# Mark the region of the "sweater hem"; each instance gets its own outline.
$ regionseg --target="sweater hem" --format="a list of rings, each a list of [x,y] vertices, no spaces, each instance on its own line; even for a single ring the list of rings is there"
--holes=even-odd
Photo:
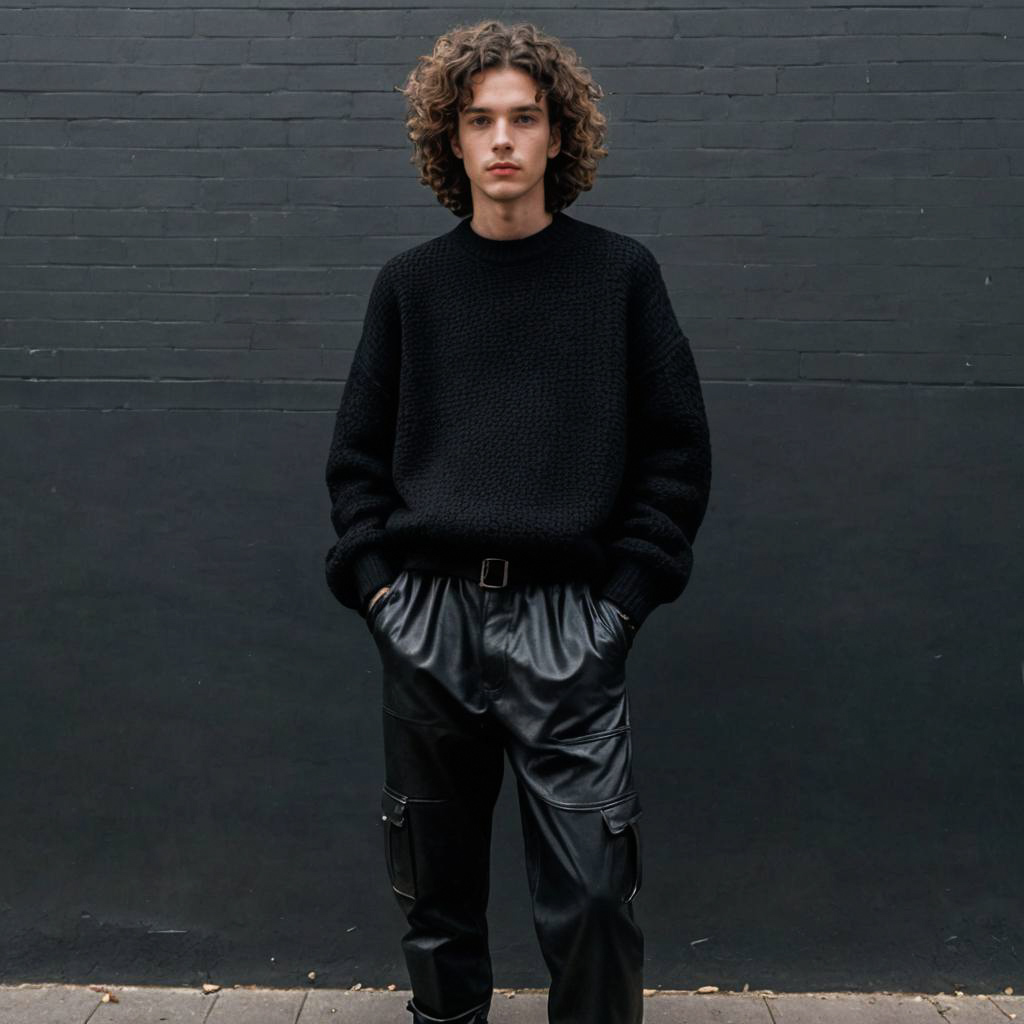
[[[656,597],[653,576],[647,568],[634,560],[620,559],[613,567],[599,593],[622,608],[633,621],[637,630],[653,610],[662,602]]]
[[[391,584],[398,574],[393,568],[390,559],[378,548],[370,548],[357,556],[353,564],[353,572],[360,600],[360,611],[365,616],[369,599],[382,586]]]

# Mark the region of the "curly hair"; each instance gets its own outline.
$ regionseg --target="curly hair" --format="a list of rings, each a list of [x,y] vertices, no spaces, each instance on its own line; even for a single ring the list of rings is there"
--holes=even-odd
[[[472,101],[471,75],[490,68],[516,68],[529,74],[538,85],[537,99],[546,94],[550,123],[560,127],[560,152],[548,161],[545,176],[545,208],[553,213],[571,204],[581,192],[592,189],[599,160],[609,153],[602,145],[608,121],[596,106],[604,94],[572,49],[528,23],[509,26],[493,19],[469,26],[459,25],[437,38],[431,54],[421,56],[402,87],[394,87],[405,95],[408,103],[405,123],[415,151],[409,161],[419,168],[421,184],[430,186],[439,202],[461,217],[473,212],[470,181],[463,164],[450,147],[450,135],[457,131],[459,112]]]

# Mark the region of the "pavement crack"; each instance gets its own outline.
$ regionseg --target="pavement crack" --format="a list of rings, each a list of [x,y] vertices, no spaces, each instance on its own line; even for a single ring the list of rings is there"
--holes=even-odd
[[[203,1018],[203,1024],[207,1021],[212,1013],[221,993],[217,992],[214,996],[206,1013]]]
[[[923,999],[931,1005],[943,1020],[947,1020],[950,1019],[946,1016],[946,1012],[937,1000],[937,997],[934,997],[928,994],[924,994]]]
[[[985,999],[991,1003],[995,1008],[999,1012],[1007,1019],[1014,1019],[1016,1015],[1007,1013],[999,1004],[992,999],[990,995],[985,994]]]
[[[309,990],[304,992],[293,1023],[294,1024],[298,1024],[309,996]]]

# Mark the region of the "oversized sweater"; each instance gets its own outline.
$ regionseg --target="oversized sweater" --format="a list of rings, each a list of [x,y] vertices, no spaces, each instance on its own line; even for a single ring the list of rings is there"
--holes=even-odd
[[[326,582],[340,603],[365,615],[370,596],[408,567],[492,557],[506,559],[521,583],[535,566],[537,578],[583,578],[639,625],[657,605],[677,599],[688,582],[693,562],[692,546],[707,508],[711,475],[709,434],[702,391],[688,340],[676,320],[658,262],[646,245],[626,235],[575,218],[562,211],[543,229],[521,239],[501,240],[480,236],[465,217],[454,229],[388,258],[376,276],[335,421],[325,473],[336,540],[326,554]]]

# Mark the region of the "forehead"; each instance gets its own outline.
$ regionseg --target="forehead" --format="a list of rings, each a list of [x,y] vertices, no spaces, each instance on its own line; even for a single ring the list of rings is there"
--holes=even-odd
[[[537,96],[538,86],[533,77],[517,68],[491,68],[474,74],[470,80],[472,98],[463,112],[479,112],[482,107],[488,112],[512,111],[518,108],[547,109],[546,96]]]

